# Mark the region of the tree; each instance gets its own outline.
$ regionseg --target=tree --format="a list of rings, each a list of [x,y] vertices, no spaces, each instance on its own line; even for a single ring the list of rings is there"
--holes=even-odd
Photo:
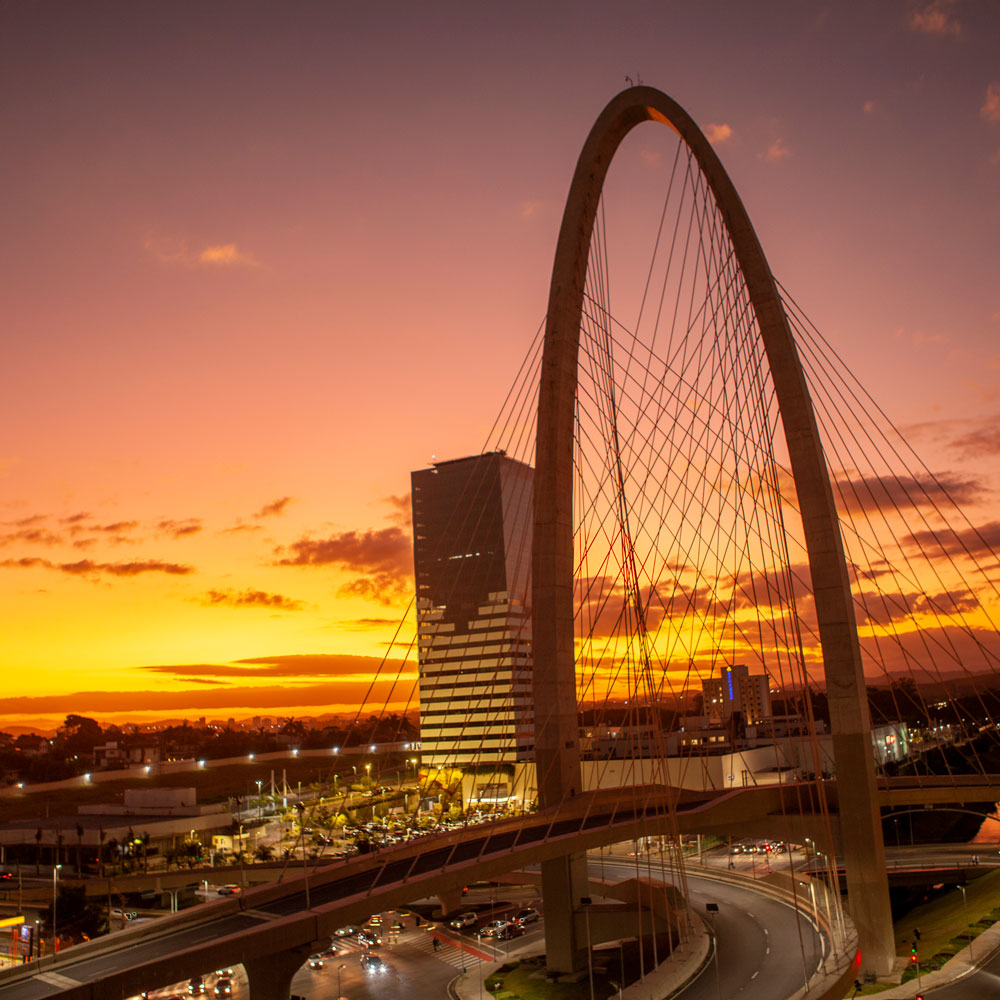
[[[56,929],[61,937],[65,935],[75,938],[92,938],[106,931],[107,926],[104,908],[97,904],[88,903],[84,889],[80,887],[60,886],[58,890],[57,907],[58,923]],[[51,935],[53,930],[52,909],[51,903],[42,914],[43,934]]]

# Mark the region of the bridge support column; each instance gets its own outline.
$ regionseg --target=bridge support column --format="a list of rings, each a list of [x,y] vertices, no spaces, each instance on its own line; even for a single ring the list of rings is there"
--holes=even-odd
[[[311,952],[311,948],[299,947],[275,953],[264,958],[242,961],[249,980],[249,1000],[289,1000],[291,993],[291,983],[294,976],[306,961]]]
[[[462,904],[462,894],[461,890],[453,890],[446,892],[438,892],[437,897],[440,904],[440,917],[446,917],[458,910]],[[436,911],[435,916],[438,915]]]
[[[581,903],[581,899],[590,895],[586,853],[578,853],[543,862],[541,866],[542,882],[542,894],[545,906],[546,969],[566,973],[574,972],[587,966],[586,952],[578,940],[575,914]]]

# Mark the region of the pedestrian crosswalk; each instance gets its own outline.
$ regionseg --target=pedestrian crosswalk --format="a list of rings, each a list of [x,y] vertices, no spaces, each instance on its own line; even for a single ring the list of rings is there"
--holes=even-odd
[[[463,950],[458,942],[449,937],[440,936],[440,946],[435,951],[433,943],[434,937],[433,932],[419,931],[409,931],[400,936],[400,943],[429,955],[440,961],[450,965],[460,971],[464,971],[475,968],[479,960],[475,955],[470,954]]]

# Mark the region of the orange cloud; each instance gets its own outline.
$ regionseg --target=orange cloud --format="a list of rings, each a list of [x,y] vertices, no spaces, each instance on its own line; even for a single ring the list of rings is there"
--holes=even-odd
[[[412,512],[411,495],[408,493],[399,495],[390,495],[381,499],[393,509],[388,518],[401,527],[410,527],[412,523]]]
[[[286,597],[280,594],[274,594],[256,590],[247,589],[241,592],[210,590],[202,597],[202,602],[210,606],[219,605],[242,608],[262,608],[285,611],[296,611],[303,610],[306,606],[304,602]]]
[[[184,520],[163,519],[156,524],[157,530],[174,538],[178,538],[195,534],[202,530],[202,524],[199,518],[189,518]]]
[[[704,133],[709,142],[713,144],[719,144],[728,140],[732,137],[733,133],[731,126],[726,123],[710,123],[704,128]]]
[[[958,37],[961,33],[961,25],[957,18],[951,13],[951,9],[954,5],[952,0],[935,0],[927,5],[912,10],[907,20],[907,25],[911,31],[932,35]]]
[[[782,138],[778,137],[768,148],[765,153],[759,154],[759,158],[765,162],[772,163],[779,162],[791,155],[791,151],[785,143]]]
[[[275,500],[265,505],[253,515],[256,518],[260,518],[279,515],[283,513],[286,507],[295,499],[289,495]]]
[[[233,265],[259,267],[259,263],[252,254],[241,251],[235,243],[215,245],[205,247],[198,255],[198,261],[204,264],[229,266]]]
[[[35,557],[27,557],[0,562],[0,568],[43,568],[56,570],[71,575],[83,576],[107,574],[112,576],[131,577],[150,572],[161,572],[172,575],[186,575],[194,572],[194,568],[183,564],[169,563],[158,560],[136,560],[125,563],[100,563],[89,560],[81,560],[74,562],[55,563],[49,560]]]
[[[184,240],[149,233],[143,240],[143,248],[161,262],[194,267],[206,265],[211,267],[230,266],[261,267],[260,263],[253,254],[240,249],[236,243],[216,244],[206,246],[199,250],[192,250]]]
[[[1000,123],[1000,82],[992,82],[987,86],[986,96],[983,104],[980,109],[980,116],[985,120],[991,123]]]
[[[276,565],[291,566],[313,566],[330,565],[360,573],[359,577],[339,588],[342,594],[361,597],[390,605],[409,591],[412,572],[412,547],[410,537],[399,527],[394,526],[379,530],[362,532],[352,531],[339,533],[326,539],[301,539],[288,547],[292,554],[277,561]],[[280,554],[286,550],[280,547],[275,554]]]

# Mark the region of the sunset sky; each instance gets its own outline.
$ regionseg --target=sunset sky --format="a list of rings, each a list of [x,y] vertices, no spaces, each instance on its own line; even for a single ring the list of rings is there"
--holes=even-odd
[[[678,99],[712,139],[750,213],[773,270],[935,472],[976,477],[971,520],[984,526],[1000,518],[1000,5],[979,0],[860,3],[778,2],[463,3],[41,2],[0,3],[3,390],[0,447],[0,727],[82,712],[103,718],[322,713],[358,702],[410,599],[409,472],[431,461],[479,451],[544,312],[556,235],[572,170],[589,127],[606,102],[636,76]],[[654,183],[663,167],[645,131],[622,151]]]

